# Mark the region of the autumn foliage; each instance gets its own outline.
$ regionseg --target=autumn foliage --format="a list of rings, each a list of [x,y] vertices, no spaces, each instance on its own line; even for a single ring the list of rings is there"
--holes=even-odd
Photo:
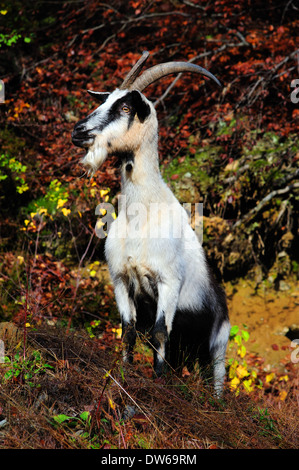
[[[103,254],[104,241],[95,236],[95,208],[101,201],[117,204],[120,181],[116,158],[111,158],[92,178],[88,179],[79,163],[83,152],[71,144],[71,133],[75,123],[96,108],[85,90],[111,91],[118,87],[143,50],[151,51],[147,66],[171,60],[192,61],[210,70],[223,84],[222,90],[204,77],[187,75],[166,77],[147,88],[144,94],[155,103],[159,120],[159,148],[162,174],[181,202],[202,202],[204,210],[204,245],[216,275],[223,282],[236,282],[242,277],[248,277],[256,288],[283,289],[289,281],[297,283],[299,270],[298,231],[299,145],[298,141],[299,97],[294,82],[298,77],[298,23],[295,2],[267,1],[133,1],[34,2],[27,0],[0,1],[0,77],[5,87],[5,101],[0,104],[0,237],[0,320],[17,326],[21,337],[9,347],[10,360],[18,374],[6,382],[10,401],[13,430],[29,399],[40,415],[34,423],[35,429],[41,422],[45,432],[33,436],[31,445],[36,447],[96,447],[236,447],[294,447],[294,423],[290,417],[289,431],[282,431],[287,424],[281,406],[291,411],[298,384],[294,364],[284,364],[286,373],[263,370],[263,359],[258,355],[242,355],[246,334],[239,340],[231,339],[236,351],[228,366],[230,387],[226,395],[230,416],[202,389],[197,393],[197,381],[187,375],[166,384],[173,400],[168,415],[163,407],[163,385],[147,380],[152,373],[151,362],[143,363],[144,351],[136,353],[142,378],[132,369],[124,386],[118,358],[122,348],[118,333],[118,316]],[[120,409],[127,404],[125,393],[104,373],[111,368],[116,379],[140,405],[141,410],[122,428]],[[21,447],[30,434],[22,420],[22,426],[4,438],[7,446]],[[71,392],[70,400],[77,413],[72,422],[66,404],[68,379]],[[55,415],[69,416],[49,422],[41,411],[44,405]],[[210,421],[211,431],[206,439],[203,418],[210,413],[216,418]],[[21,398],[12,385],[18,384],[28,391]],[[5,399],[3,395],[0,400],[0,416],[6,416]],[[73,328],[83,328],[81,348]],[[149,438],[152,429],[162,429],[155,442]],[[267,414],[269,404],[277,406],[275,418]],[[52,366],[37,373],[39,360]],[[101,370],[101,385],[96,385],[97,367]],[[42,348],[43,356],[31,355],[32,350]],[[180,423],[184,433],[178,438],[176,422]],[[35,388],[34,376],[47,397]],[[71,356],[75,344],[79,349],[78,357]],[[63,344],[67,344],[67,357],[62,356]],[[85,374],[86,383],[81,385],[80,372]],[[56,340],[52,328],[61,330]],[[245,418],[243,407],[253,412]],[[226,424],[233,434],[226,438]],[[60,380],[64,372],[67,378],[63,386]],[[46,342],[47,327],[52,344]],[[235,415],[240,419],[235,433]],[[185,406],[190,411],[186,417],[182,412]],[[20,365],[25,354],[30,360]],[[19,405],[12,405],[14,394]]]

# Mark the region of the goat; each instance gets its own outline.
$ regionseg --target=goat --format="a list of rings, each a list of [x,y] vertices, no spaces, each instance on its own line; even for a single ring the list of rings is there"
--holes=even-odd
[[[124,360],[132,362],[137,331],[144,333],[150,332],[154,355],[154,370],[158,377],[163,373],[165,363],[176,369],[186,364],[190,370],[198,359],[200,367],[213,366],[215,396],[221,396],[225,374],[225,355],[230,329],[225,293],[215,280],[207,263],[204,251],[191,226],[186,212],[163,180],[159,169],[158,146],[158,122],[154,106],[141,92],[153,82],[169,74],[184,72],[200,73],[212,79],[220,86],[218,79],[205,69],[197,65],[185,62],[168,62],[151,67],[139,75],[149,53],[145,52],[126,77],[122,85],[111,93],[90,91],[90,95],[102,104],[84,119],[77,122],[72,133],[73,144],[88,150],[81,162],[90,173],[94,173],[110,155],[117,155],[121,162],[121,192],[122,198],[117,219],[111,225],[105,245],[105,253],[114,288],[115,296],[122,323],[122,335],[125,349]],[[156,210],[139,220],[139,232],[135,230],[136,205],[141,205],[148,210],[155,205]],[[179,224],[179,237],[173,234]],[[150,236],[154,226],[156,230],[156,236]],[[171,221],[169,215],[170,209],[173,214]]]

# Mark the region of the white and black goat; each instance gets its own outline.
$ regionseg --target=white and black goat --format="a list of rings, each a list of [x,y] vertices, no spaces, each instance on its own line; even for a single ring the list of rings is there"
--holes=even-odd
[[[158,145],[158,122],[154,106],[141,92],[150,84],[166,75],[181,72],[196,72],[211,78],[219,85],[219,81],[208,71],[194,64],[183,62],[169,62],[151,67],[138,76],[149,54],[145,52],[129,73],[120,87],[111,93],[88,91],[101,104],[97,109],[75,125],[72,135],[73,144],[88,150],[82,162],[91,173],[95,172],[109,155],[118,155],[121,160],[121,201],[118,217],[111,225],[105,245],[106,256],[115,291],[116,302],[121,316],[123,338],[126,349],[124,359],[131,361],[137,332],[150,332],[154,353],[155,374],[160,375],[166,362],[176,369],[185,363],[189,368],[198,360],[201,367],[213,365],[214,387],[217,397],[221,394],[225,372],[225,355],[230,329],[225,295],[221,287],[216,283],[208,266],[203,249],[189,223],[188,215],[163,180],[159,170]],[[141,206],[146,209],[136,231],[136,213]]]

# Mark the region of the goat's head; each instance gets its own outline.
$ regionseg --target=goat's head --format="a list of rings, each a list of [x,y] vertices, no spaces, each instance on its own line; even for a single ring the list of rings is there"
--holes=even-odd
[[[109,154],[114,154],[120,152],[136,151],[144,141],[154,140],[157,130],[156,112],[152,103],[141,93],[147,86],[166,75],[183,72],[193,72],[202,74],[212,79],[219,85],[221,84],[211,73],[199,66],[186,62],[169,62],[157,65],[148,69],[138,76],[149,54],[145,52],[129,73],[120,87],[112,93],[89,91],[90,95],[97,101],[101,103],[98,108],[85,118],[76,123],[72,135],[72,140],[75,145],[87,149],[87,153],[81,162],[92,174],[100,167]]]

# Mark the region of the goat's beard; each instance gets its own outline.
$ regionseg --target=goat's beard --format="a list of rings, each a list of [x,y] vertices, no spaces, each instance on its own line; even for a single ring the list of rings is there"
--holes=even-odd
[[[97,140],[94,143],[88,150],[81,162],[88,172],[88,174],[92,176],[96,171],[104,162],[108,156],[108,152],[105,146],[101,145]]]

